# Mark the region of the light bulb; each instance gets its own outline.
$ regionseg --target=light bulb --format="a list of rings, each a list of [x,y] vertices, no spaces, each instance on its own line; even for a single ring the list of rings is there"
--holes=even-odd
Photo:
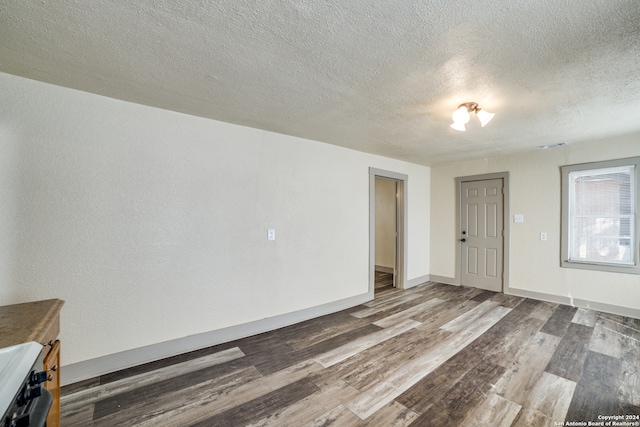
[[[452,118],[455,124],[459,124],[463,125],[469,122],[470,118],[469,112],[466,106],[461,106],[452,114]]]

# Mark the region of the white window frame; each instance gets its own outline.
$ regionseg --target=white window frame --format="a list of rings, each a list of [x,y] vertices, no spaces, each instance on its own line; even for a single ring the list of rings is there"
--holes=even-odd
[[[561,245],[561,267],[635,274],[640,274],[640,243],[639,239],[640,223],[639,219],[640,215],[638,195],[640,179],[640,157],[630,158],[565,166],[561,166],[562,184],[562,222]],[[636,169],[634,174],[635,182],[635,193],[634,197],[635,207],[635,216],[631,222],[631,244],[633,248],[632,264],[625,264],[576,260],[570,260],[570,199],[571,195],[569,186],[570,182],[569,176],[571,172],[612,168],[623,166],[632,166]]]

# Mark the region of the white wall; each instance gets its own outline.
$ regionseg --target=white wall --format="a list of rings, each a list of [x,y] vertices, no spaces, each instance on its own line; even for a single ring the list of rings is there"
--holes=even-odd
[[[640,155],[640,135],[636,134],[571,145],[559,148],[472,161],[448,163],[434,166],[431,170],[431,275],[446,277],[457,283],[456,234],[456,200],[455,177],[508,171],[510,175],[510,206],[511,218],[505,219],[510,221],[510,288],[515,294],[521,291],[538,293],[567,300],[579,299],[615,307],[605,307],[623,313],[640,309],[640,276],[636,275],[560,268],[560,249],[561,199],[560,166],[565,165],[636,156]],[[513,214],[524,214],[524,223],[513,223]],[[539,241],[539,232],[548,232],[548,241]]]
[[[2,305],[56,297],[66,301],[62,314],[63,365],[280,315],[368,293],[369,231],[369,166],[409,175],[410,182],[409,208],[408,280],[429,274],[429,168],[312,141],[133,104],[0,73],[0,254],[0,301]],[[276,229],[276,241],[266,241],[267,228]]]
[[[395,243],[396,221],[396,181],[388,179],[376,177],[375,180],[375,265],[393,269],[395,262]]]

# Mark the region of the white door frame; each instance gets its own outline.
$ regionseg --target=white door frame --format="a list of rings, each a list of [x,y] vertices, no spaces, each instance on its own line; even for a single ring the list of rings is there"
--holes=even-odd
[[[370,222],[369,227],[369,292],[372,298],[374,296],[375,278],[375,178],[380,177],[397,181],[398,195],[396,199],[397,218],[396,225],[398,233],[397,240],[396,268],[397,274],[394,279],[397,289],[404,289],[406,285],[406,280],[407,262],[406,258],[407,246],[407,235],[408,175],[398,173],[369,167],[369,181],[370,185],[369,200],[369,218]]]
[[[505,294],[510,293],[509,282],[510,235],[509,184],[509,172],[502,172],[498,173],[493,173],[478,175],[460,177],[456,177],[456,190],[457,194],[456,201],[456,231],[455,235],[456,243],[456,257],[457,263],[456,276],[456,284],[462,285],[462,257],[460,237],[462,231],[460,227],[462,218],[461,206],[462,186],[463,182],[488,180],[493,179],[502,179],[504,191],[503,200],[503,225],[504,229],[503,244],[503,282],[502,289]]]

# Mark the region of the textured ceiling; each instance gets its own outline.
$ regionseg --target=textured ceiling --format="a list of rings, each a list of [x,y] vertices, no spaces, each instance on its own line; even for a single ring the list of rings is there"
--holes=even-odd
[[[129,101],[316,140],[423,164],[536,149],[538,145],[566,142],[572,144],[601,137],[640,131],[640,0],[541,0],[531,1],[433,0],[411,1],[346,0],[342,1],[300,0],[144,0],[3,0],[0,6],[0,71]],[[474,118],[465,133],[450,129],[451,114],[459,103],[474,100],[497,117],[483,129]]]

